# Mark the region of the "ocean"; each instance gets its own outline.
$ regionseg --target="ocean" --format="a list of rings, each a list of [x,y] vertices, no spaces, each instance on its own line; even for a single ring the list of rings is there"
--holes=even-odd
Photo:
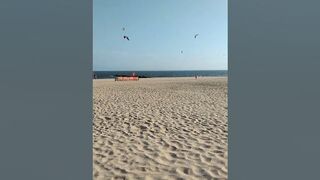
[[[110,79],[115,78],[116,75],[132,75],[132,73],[134,73],[141,78],[145,78],[162,77],[193,77],[196,75],[201,77],[202,76],[207,76],[205,77],[211,76],[215,77],[220,76],[227,76],[229,71],[225,70],[195,70],[197,71],[191,70],[186,70],[184,71],[94,71],[93,73],[96,75],[97,79]]]

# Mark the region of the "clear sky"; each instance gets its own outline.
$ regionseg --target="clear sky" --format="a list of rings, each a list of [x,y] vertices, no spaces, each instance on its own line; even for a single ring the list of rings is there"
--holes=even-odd
[[[99,71],[134,70],[227,70],[227,36],[228,32],[227,21],[227,0],[93,0],[93,70]],[[130,41],[123,39],[124,34],[129,37]],[[195,40],[194,35],[198,33],[199,35]],[[125,31],[121,30],[124,26]]]

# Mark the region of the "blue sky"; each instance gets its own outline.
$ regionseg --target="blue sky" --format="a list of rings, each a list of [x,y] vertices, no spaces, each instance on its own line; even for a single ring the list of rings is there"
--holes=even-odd
[[[227,56],[227,34],[228,30],[227,23],[227,0],[93,0],[93,70],[99,71],[134,70],[226,70],[228,65]],[[127,35],[130,39],[130,41],[123,39],[123,35]],[[199,35],[195,40],[194,35],[199,33]],[[125,26],[125,31],[121,30]]]

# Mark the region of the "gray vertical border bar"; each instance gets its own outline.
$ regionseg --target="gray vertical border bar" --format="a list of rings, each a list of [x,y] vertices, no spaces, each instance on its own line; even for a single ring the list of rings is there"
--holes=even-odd
[[[319,103],[320,99],[320,25],[319,21],[320,17],[320,1],[276,0],[259,1],[255,0],[229,0],[229,109],[229,179],[233,180],[308,179],[319,179],[320,145],[319,141],[320,133]]]
[[[92,179],[92,59],[92,0],[29,0],[25,1],[11,0],[1,0],[0,6],[0,112],[0,179],[10,180],[14,179],[53,180],[85,180]]]

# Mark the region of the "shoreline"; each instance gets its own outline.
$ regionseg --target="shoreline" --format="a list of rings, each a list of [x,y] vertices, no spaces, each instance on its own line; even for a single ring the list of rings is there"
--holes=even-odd
[[[158,80],[165,79],[194,79],[196,78],[191,76],[188,76],[184,77],[159,77],[143,78],[139,78],[139,80],[148,80],[152,79],[155,80],[160,79]],[[227,80],[228,76],[198,76],[198,79],[197,80],[203,79],[216,78],[226,78]],[[100,80],[113,80],[113,82],[115,78],[105,78],[101,79],[91,79],[95,81]]]

